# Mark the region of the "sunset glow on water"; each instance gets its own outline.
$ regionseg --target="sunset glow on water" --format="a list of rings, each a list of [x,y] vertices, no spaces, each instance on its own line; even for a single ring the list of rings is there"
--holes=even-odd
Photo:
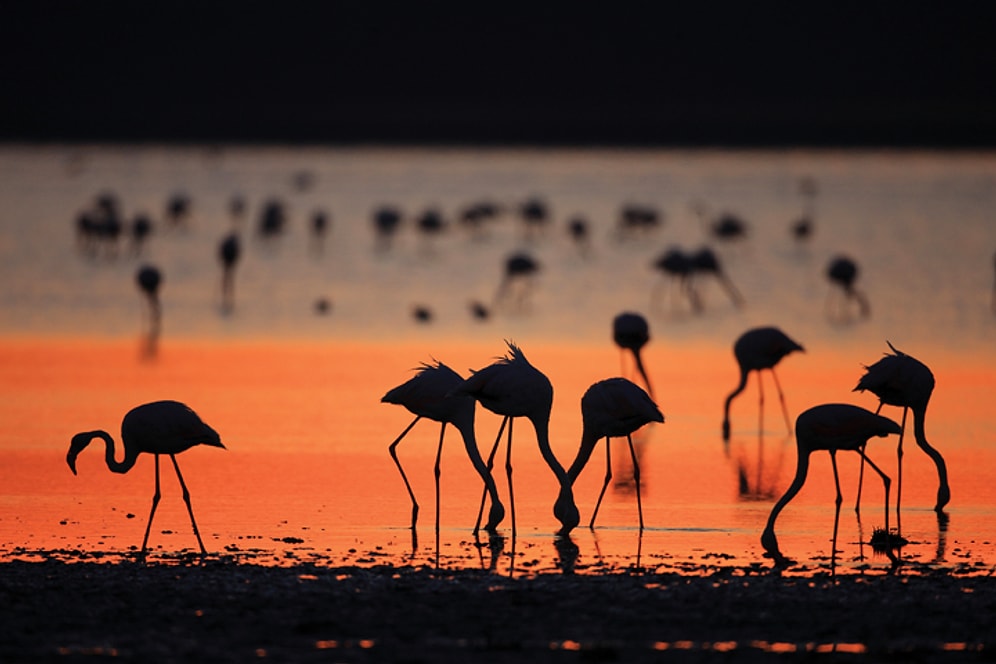
[[[644,357],[665,422],[638,432],[645,531],[640,537],[633,486],[610,486],[593,531],[586,528],[606,470],[603,442],[573,488],[583,521],[566,544],[555,539],[557,482],[540,457],[530,425],[516,422],[513,462],[518,535],[513,545],[507,516],[495,545],[472,535],[482,488],[454,429],[447,432],[442,461],[439,565],[531,573],[571,568],[580,574],[639,567],[696,574],[715,567],[769,567],[758,539],[770,511],[795,474],[796,450],[770,378],[765,374],[764,431],[759,434],[756,376],[732,406],[732,440],[725,446],[720,435],[723,400],[738,382],[731,344],[749,326],[778,324],[807,348],[784,359],[777,370],[792,418],[816,403],[843,402],[876,409],[874,395],[851,392],[866,366],[887,351],[886,339],[930,365],[938,382],[927,415],[927,435],[947,460],[953,497],[944,520],[932,511],[937,474],[906,428],[901,519],[909,565],[989,574],[996,561],[992,524],[996,501],[989,475],[996,459],[991,406],[996,388],[996,316],[987,310],[996,237],[989,222],[995,207],[982,158],[915,157],[909,174],[882,157],[834,155],[689,155],[686,171],[680,155],[562,154],[535,162],[536,181],[563,210],[590,210],[600,220],[596,259],[581,259],[560,233],[524,246],[509,214],[490,240],[445,237],[431,248],[410,237],[392,253],[373,252],[367,216],[383,192],[415,209],[438,198],[451,204],[490,192],[506,197],[531,195],[524,155],[499,153],[490,171],[465,154],[298,154],[328,187],[292,195],[295,227],[277,248],[249,243],[233,316],[218,311],[215,242],[228,226],[223,204],[235,189],[261,200],[273,189],[270,170],[288,178],[296,161],[290,153],[239,156],[94,151],[81,175],[65,175],[58,154],[5,154],[7,208],[0,244],[14,277],[0,290],[0,558],[132,556],[141,543],[153,488],[153,459],[144,457],[124,476],[108,472],[99,439],[80,455],[76,477],[64,462],[69,440],[78,431],[105,429],[120,443],[121,417],[135,405],[167,398],[187,403],[221,434],[226,450],[198,446],[178,456],[207,548],[212,554],[274,564],[435,565],[433,462],[440,425],[423,420],[398,449],[421,506],[415,543],[408,528],[410,501],[387,448],[414,416],[379,399],[421,363],[439,359],[466,377],[506,352],[505,339],[514,340],[554,385],[551,435],[554,452],[565,466],[574,458],[581,435],[580,397],[590,384],[634,369],[611,342],[610,321],[622,309],[646,311],[653,335]],[[203,205],[192,231],[152,239],[148,257],[165,266],[164,333],[155,358],[141,357],[142,303],[132,280],[138,259],[124,255],[105,261],[80,256],[73,242],[72,217],[88,196],[116,182],[123,199],[151,202],[184,182]],[[718,288],[710,289],[704,315],[650,308],[650,294],[657,283],[647,264],[667,245],[705,242],[680,195],[711,196],[717,207],[743,200],[749,218],[781,216],[777,226],[758,222],[754,236],[723,253],[749,304],[737,311]],[[828,455],[816,454],[805,487],[778,518],[778,541],[801,575],[829,568],[835,492]],[[854,512],[859,457],[838,454],[843,497],[836,560],[838,572],[885,572],[889,563],[866,543],[883,522],[881,481],[866,472],[860,522]],[[491,298],[506,249],[531,245],[546,265],[531,310],[476,323],[464,310],[471,297]],[[861,256],[874,315],[867,321],[835,326],[824,317],[823,260],[841,247]],[[653,241],[612,245],[606,239],[620,198],[649,198],[661,187],[675,212]],[[149,540],[155,556],[197,551],[172,467],[162,465],[163,495]],[[821,182],[819,234],[805,251],[788,245],[784,230],[799,204],[792,189],[800,172]],[[909,213],[904,193],[966,220],[946,236],[925,220],[908,222],[890,215],[871,225],[891,201]],[[311,258],[303,238],[306,214],[323,199],[338,210],[324,259]],[[896,438],[869,442],[869,456],[896,479]],[[487,455],[501,418],[478,407],[476,429],[480,450]],[[628,477],[626,439],[612,440],[614,481]],[[410,318],[410,306],[424,299],[434,305],[438,321],[420,327]],[[313,299],[328,292],[334,304],[329,316],[314,315]],[[508,496],[503,444],[495,472],[500,494]],[[54,179],[53,197],[39,197],[44,176]],[[931,251],[941,245],[967,252],[961,257]],[[969,274],[966,256],[988,258]],[[881,198],[861,169],[880,178]],[[901,410],[887,407],[881,413],[899,422]],[[911,250],[896,249],[903,228]]]

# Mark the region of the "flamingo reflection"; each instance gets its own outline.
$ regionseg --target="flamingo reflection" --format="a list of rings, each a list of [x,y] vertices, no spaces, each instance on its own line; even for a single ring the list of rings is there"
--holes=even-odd
[[[101,438],[105,444],[105,462],[111,471],[117,473],[127,473],[135,464],[140,453],[149,453],[155,456],[155,491],[140,554],[143,558],[146,552],[152,521],[161,496],[160,486],[159,457],[164,454],[170,457],[180,484],[195,536],[198,542],[202,556],[207,553],[197,527],[190,500],[190,495],[179,468],[175,455],[199,444],[223,448],[219,434],[186,405],[175,401],[158,401],[135,407],[124,416],[121,427],[121,438],[124,449],[124,459],[118,463],[115,458],[115,441],[106,431],[98,430],[79,433],[73,436],[67,456],[67,462],[73,473],[77,474],[77,456],[96,438]]]

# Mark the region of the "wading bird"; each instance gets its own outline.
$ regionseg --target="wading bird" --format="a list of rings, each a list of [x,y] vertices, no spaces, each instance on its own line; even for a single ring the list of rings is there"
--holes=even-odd
[[[804,351],[803,347],[791,339],[776,327],[759,327],[747,331],[738,338],[734,345],[734,354],[740,368],[740,381],[736,388],[727,396],[724,406],[724,416],[722,430],[724,441],[728,441],[730,436],[730,423],[729,414],[731,402],[745,389],[749,373],[756,370],[758,374],[759,404],[759,431],[763,431],[763,415],[764,399],[761,372],[764,368],[770,370],[776,386],[784,415],[787,429],[791,432],[791,424],[783,394],[774,369],[782,358],[794,351]]]
[[[825,450],[829,452],[833,469],[836,489],[836,506],[832,544],[835,552],[840,508],[842,500],[835,453],[840,450],[854,450],[882,477],[885,490],[885,532],[889,534],[889,492],[891,481],[866,455],[864,450],[868,440],[873,437],[883,437],[901,432],[900,427],[893,421],[860,407],[848,404],[823,404],[811,408],[800,414],[796,421],[796,435],[798,454],[796,475],[789,487],[772,509],[761,537],[761,543],[768,555],[776,560],[777,564],[786,564],[790,562],[779,550],[774,528],[777,517],[784,507],[791,501],[804,485],[808,472],[810,456],[814,451]],[[895,557],[890,547],[887,551],[890,558],[895,562]]]
[[[179,481],[195,535],[203,555],[207,554],[193,514],[189,492],[182,477],[175,455],[199,444],[224,448],[218,433],[200,419],[198,415],[186,405],[175,401],[158,401],[135,407],[124,416],[121,427],[121,439],[124,449],[124,459],[119,463],[115,458],[115,442],[107,432],[100,430],[79,433],[73,436],[67,456],[67,462],[73,473],[77,473],[76,464],[78,455],[96,438],[102,438],[105,444],[105,461],[111,472],[126,473],[134,466],[140,453],[149,453],[155,456],[155,487],[150,514],[142,544],[141,555],[145,555],[152,522],[161,495],[160,488],[159,456],[164,454],[170,457]]]
[[[511,456],[512,442],[512,425],[515,417],[525,417],[532,423],[541,454],[560,484],[560,491],[554,506],[554,515],[562,525],[561,533],[567,533],[579,524],[579,514],[573,498],[573,491],[564,469],[553,453],[549,438],[549,421],[552,408],[553,388],[548,378],[529,363],[521,349],[511,342],[507,342],[509,352],[492,364],[475,372],[455,389],[455,393],[470,395],[488,410],[504,417],[493,447],[488,458],[488,467],[492,466],[504,428],[508,426],[506,460],[506,471],[508,483],[513,537],[516,532]]]
[[[649,342],[649,326],[645,317],[640,314],[631,312],[623,312],[615,317],[613,321],[613,340],[619,346],[623,353],[628,350],[632,353],[637,369],[643,380],[648,393],[653,397],[653,390],[642,360],[641,349]]]
[[[892,352],[866,368],[866,372],[860,379],[854,391],[870,391],[880,399],[879,411],[884,404],[903,407],[902,424],[897,450],[898,464],[897,493],[897,513],[901,500],[902,478],[903,435],[907,417],[907,411],[912,410],[914,425],[914,433],[917,444],[932,460],[936,466],[939,483],[934,510],[940,513],[951,498],[945,461],[940,453],[929,444],[926,438],[924,420],[928,404],[935,384],[934,376],[928,367],[918,360],[896,349],[891,343],[887,342]],[[860,502],[860,481],[859,488],[857,510]]]
[[[843,303],[838,308],[837,317],[845,321],[848,317],[846,306],[852,300],[858,304],[859,317],[866,318],[870,315],[870,305],[865,295],[855,288],[854,284],[857,279],[859,272],[858,266],[854,260],[845,256],[838,256],[831,260],[827,267],[826,274],[832,285],[839,287],[843,294]],[[827,316],[834,317],[831,308],[831,299],[833,295],[832,289],[827,301]]]
[[[640,531],[644,529],[640,488],[640,474],[638,460],[632,439],[632,433],[650,422],[664,423],[664,416],[652,399],[644,390],[625,378],[612,378],[595,383],[589,387],[581,399],[583,426],[581,442],[577,456],[567,471],[568,480],[572,485],[589,460],[598,441],[606,438],[606,475],[588,527],[593,529],[596,517],[606,489],[612,477],[609,441],[611,437],[627,437],[633,465],[633,477],[635,481]]]
[[[149,325],[145,353],[151,356],[155,354],[158,339],[161,329],[161,309],[159,297],[159,291],[162,281],[162,275],[159,269],[150,265],[142,265],[136,274],[136,282],[139,288],[146,297],[149,305]]]
[[[395,450],[401,441],[421,418],[425,418],[441,423],[440,434],[434,470],[436,494],[436,523],[438,531],[439,519],[439,492],[440,462],[446,425],[451,424],[462,436],[470,461],[484,482],[487,492],[491,497],[491,507],[486,529],[493,533],[504,516],[505,512],[490,470],[486,466],[480,454],[476,440],[474,426],[476,402],[471,396],[450,393],[463,383],[464,379],[449,367],[438,361],[433,364],[423,363],[413,378],[387,392],[382,398],[382,402],[404,406],[416,417],[389,447],[389,451],[404,481],[412,502],[411,529],[415,530],[419,508],[413,491]],[[474,529],[477,534],[479,523]]]
[[[219,245],[218,252],[219,259],[222,264],[222,310],[227,313],[232,311],[234,307],[234,271],[240,257],[241,249],[239,237],[235,231],[225,237]]]

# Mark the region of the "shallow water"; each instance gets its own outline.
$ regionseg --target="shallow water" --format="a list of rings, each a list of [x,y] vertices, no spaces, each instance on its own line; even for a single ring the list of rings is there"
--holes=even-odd
[[[848,402],[875,409],[874,396],[850,392],[866,365],[887,351],[886,339],[930,365],[937,379],[927,433],[948,461],[953,497],[944,522],[931,510],[937,479],[930,461],[910,441],[904,461],[902,528],[908,565],[989,574],[994,563],[991,405],[996,385],[996,318],[990,308],[996,238],[993,154],[906,153],[333,150],[6,147],[0,150],[0,248],[6,276],[0,287],[0,506],[0,556],[117,556],[141,544],[153,483],[151,458],[121,477],[107,472],[97,446],[81,455],[78,477],[63,464],[68,440],[74,432],[104,427],[116,437],[122,415],[138,403],[169,397],[187,402],[221,433],[228,449],[194,448],[179,457],[205,543],[212,552],[280,564],[303,560],[333,564],[436,563],[432,469],[439,425],[422,421],[399,448],[421,506],[417,544],[406,527],[411,505],[386,449],[412,417],[378,399],[420,363],[437,357],[462,373],[487,365],[512,337],[554,384],[553,443],[557,457],[569,462],[580,438],[579,396],[594,381],[631,370],[610,341],[610,318],[626,308],[645,312],[653,329],[645,357],[666,422],[642,433],[644,535],[638,536],[635,493],[625,486],[609,490],[593,532],[586,525],[605,472],[601,446],[574,488],[583,520],[567,548],[554,542],[554,480],[540,458],[529,426],[517,425],[514,465],[518,533],[513,548],[507,519],[495,549],[471,535],[481,489],[454,433],[444,446],[439,565],[524,572],[562,568],[571,558],[578,573],[640,567],[698,573],[713,566],[770,566],[757,541],[771,507],[795,473],[795,451],[767,376],[764,433],[758,435],[756,382],[733,404],[733,439],[724,447],[719,430],[723,400],[738,379],[730,346],[751,325],[778,324],[808,349],[785,359],[777,369],[792,414],[822,402]],[[710,241],[689,206],[695,200],[744,215],[752,234],[738,245],[715,245],[747,304],[737,310],[713,284],[706,284],[704,314],[651,298],[662,279],[648,265],[668,245],[695,247]],[[388,251],[376,251],[369,212],[386,201],[414,214],[433,204],[448,214],[482,197],[511,204],[532,195],[546,197],[556,218],[543,237],[527,240],[514,214],[503,215],[479,238],[456,230],[430,240],[405,227]],[[195,207],[186,229],[158,230],[140,256],[99,257],[80,252],[72,230],[76,212],[104,189],[116,190],[126,211],[148,210],[159,221],[166,196],[179,189],[189,192]],[[815,458],[806,486],[778,519],[780,547],[805,575],[830,565],[834,487],[826,455]],[[873,529],[883,525],[881,484],[867,475],[860,522],[853,511],[858,457],[839,454],[844,497],[837,547],[837,569],[861,574],[889,568],[867,545]],[[544,265],[527,310],[476,321],[465,310],[469,299],[491,301],[506,253],[526,246]],[[841,250],[858,259],[873,316],[844,324],[827,318],[826,259]],[[225,207],[236,192],[249,202],[234,314],[221,314],[216,243],[233,224]],[[197,547],[169,464],[150,543],[162,557]],[[143,259],[163,268],[163,333],[156,358],[143,358],[139,336],[144,313],[132,276]],[[613,233],[618,207],[627,201],[657,205],[668,215],[662,229],[644,239],[620,241]],[[277,194],[287,200],[291,227],[275,244],[251,236],[261,200]],[[805,247],[794,244],[787,229],[803,207],[797,183],[805,175],[817,180],[816,234]],[[306,218],[318,206],[330,211],[334,224],[320,255],[308,244]],[[593,229],[589,254],[567,239],[564,222],[573,213],[587,214]],[[895,477],[895,441],[873,440],[868,454]],[[500,420],[479,410],[476,429],[482,451],[491,445]],[[626,477],[625,441],[612,441],[616,479]],[[409,315],[416,302],[433,307],[434,322],[420,326]],[[333,302],[330,315],[315,315],[313,302],[324,295]],[[315,180],[306,191],[291,184],[304,171]],[[499,491],[507,494],[503,467],[498,464]]]

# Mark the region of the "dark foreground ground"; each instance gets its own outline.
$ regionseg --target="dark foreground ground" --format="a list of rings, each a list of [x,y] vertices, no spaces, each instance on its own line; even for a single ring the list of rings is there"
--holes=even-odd
[[[677,661],[781,659],[799,660],[984,661],[996,659],[996,580],[990,577],[941,575],[895,576],[874,575],[803,578],[777,575],[764,568],[729,568],[701,577],[666,574],[541,575],[514,580],[484,571],[441,572],[412,567],[334,568],[313,566],[271,567],[221,561],[184,565],[48,561],[0,563],[0,661],[70,661],[110,657],[159,661],[385,661],[399,662],[660,661],[663,649]]]

